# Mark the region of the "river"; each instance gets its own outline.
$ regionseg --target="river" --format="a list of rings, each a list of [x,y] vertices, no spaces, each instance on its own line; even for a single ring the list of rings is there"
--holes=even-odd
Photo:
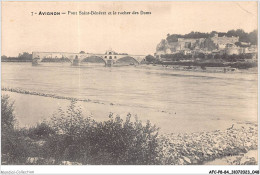
[[[144,120],[148,119],[161,127],[163,131],[169,132],[198,131],[217,129],[223,127],[227,127],[231,125],[233,121],[257,121],[257,71],[240,71],[223,73],[182,71],[174,70],[169,67],[147,65],[116,67],[105,67],[102,65],[87,64],[80,67],[72,67],[68,64],[56,63],[45,63],[39,66],[33,66],[29,63],[2,63],[2,87],[14,88],[69,97],[84,98],[89,99],[93,102],[82,104],[84,108],[99,119],[104,119],[111,111],[122,115],[129,112],[138,115],[139,119]],[[60,102],[55,99],[50,99],[46,97],[29,97],[30,95],[25,95],[9,93],[11,97],[15,100],[15,111],[21,125],[31,124],[43,118],[48,118],[55,108],[65,102]],[[39,115],[40,108],[45,109]],[[48,107],[52,109],[48,111]]]

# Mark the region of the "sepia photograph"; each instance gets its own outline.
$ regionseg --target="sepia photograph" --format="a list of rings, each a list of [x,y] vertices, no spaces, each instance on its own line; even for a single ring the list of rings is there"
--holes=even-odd
[[[55,165],[61,167],[74,165],[78,167],[92,165],[170,165],[171,167],[189,165],[198,165],[202,166],[221,165],[258,165],[258,1],[182,1],[82,1],[78,2],[66,1],[49,2],[45,1],[1,1],[1,152],[1,165]],[[259,168],[254,171],[248,170],[247,174],[259,174]]]

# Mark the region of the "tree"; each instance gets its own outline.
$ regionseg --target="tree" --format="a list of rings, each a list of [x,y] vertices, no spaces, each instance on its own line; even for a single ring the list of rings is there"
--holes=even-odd
[[[218,34],[218,32],[214,31],[213,30],[210,34],[210,37],[212,37],[216,34]]]
[[[205,58],[205,54],[203,53],[199,53],[198,56],[199,58],[204,59]]]
[[[237,36],[236,31],[234,30],[229,30],[227,33],[227,35],[228,37]]]
[[[155,57],[151,55],[147,55],[145,58],[146,61],[148,62],[152,62],[156,61],[156,58]]]
[[[213,55],[212,54],[208,54],[207,57],[207,59],[212,59],[213,57]]]
[[[257,40],[258,36],[257,38],[258,35],[257,30],[253,30],[255,31],[250,32],[248,36],[249,40],[250,43],[254,45],[257,45]]]
[[[248,33],[245,33],[244,30],[240,29],[237,29],[236,32],[237,36],[239,36],[239,41],[242,42],[248,42]]]
[[[161,51],[166,49],[167,42],[164,38],[162,41],[161,39],[161,42],[157,45],[156,50],[157,51]]]
[[[5,131],[9,130],[13,130],[15,125],[15,116],[13,110],[14,112],[13,102],[10,101],[9,96],[5,95],[4,94],[1,98],[1,124],[2,134]]]
[[[177,42],[178,40],[178,35],[174,35],[176,34],[172,35],[167,35],[167,36],[166,40],[170,43],[173,42]]]
[[[18,58],[24,60],[31,60],[32,58],[32,54],[30,54],[27,52],[25,52],[21,53],[23,54],[19,53]]]
[[[222,59],[228,61],[229,57],[225,52],[222,56]]]
[[[219,54],[215,54],[217,55],[214,55],[214,59],[220,59],[220,55]]]
[[[2,55],[1,58],[1,60],[7,60],[8,57],[4,55]]]
[[[84,51],[80,51],[80,54],[85,54],[85,52]]]

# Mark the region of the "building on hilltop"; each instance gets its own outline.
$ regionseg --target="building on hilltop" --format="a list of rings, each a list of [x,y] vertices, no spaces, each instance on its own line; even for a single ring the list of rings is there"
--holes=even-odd
[[[231,44],[226,44],[225,51],[225,52],[227,55],[231,55],[236,54],[237,55],[243,53],[243,49],[239,47],[235,46],[237,45]]]
[[[239,37],[233,37],[235,36],[230,37],[222,36],[224,37],[219,37],[218,34],[215,34],[212,38],[211,36],[211,40],[215,43],[214,44],[218,45],[218,47],[223,49],[228,44],[234,44],[238,42],[239,42]]]
[[[257,47],[258,46],[254,45],[249,44],[251,43],[239,42],[239,37],[234,37],[236,36],[229,37],[225,36],[219,37],[217,33],[213,37],[205,38],[178,38],[174,41],[168,41],[167,39],[163,39],[157,46],[155,55],[157,58],[161,58],[161,55],[174,54],[181,53],[185,55],[192,55],[192,57],[197,54],[202,53],[206,55],[212,54],[213,55],[220,54],[218,55],[228,54],[226,55],[231,55],[236,54],[234,55],[245,54],[251,54],[256,55],[257,53]]]
[[[179,46],[180,50],[182,50],[186,48],[191,49],[200,48],[203,43],[204,43],[205,39],[206,38],[200,38],[196,39],[192,38],[178,38],[178,42],[177,42]]]
[[[257,53],[257,46],[256,45],[252,45],[249,47],[245,48],[245,53],[250,53],[254,54]]]

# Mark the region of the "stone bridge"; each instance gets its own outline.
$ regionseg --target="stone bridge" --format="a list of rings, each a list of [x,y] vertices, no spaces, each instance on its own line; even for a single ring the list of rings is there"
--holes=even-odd
[[[104,54],[84,53],[78,53],[58,52],[32,52],[32,56],[33,60],[32,64],[35,65],[40,64],[38,63],[44,60],[48,60],[50,61],[56,59],[60,60],[62,59],[67,61],[71,61],[72,65],[77,66],[81,64],[79,63],[86,62],[95,62],[95,61],[99,62],[103,62],[107,66],[111,66],[115,64],[125,63],[137,65],[138,64],[145,59],[145,55],[133,55],[123,54],[117,53],[111,50],[109,50]]]

